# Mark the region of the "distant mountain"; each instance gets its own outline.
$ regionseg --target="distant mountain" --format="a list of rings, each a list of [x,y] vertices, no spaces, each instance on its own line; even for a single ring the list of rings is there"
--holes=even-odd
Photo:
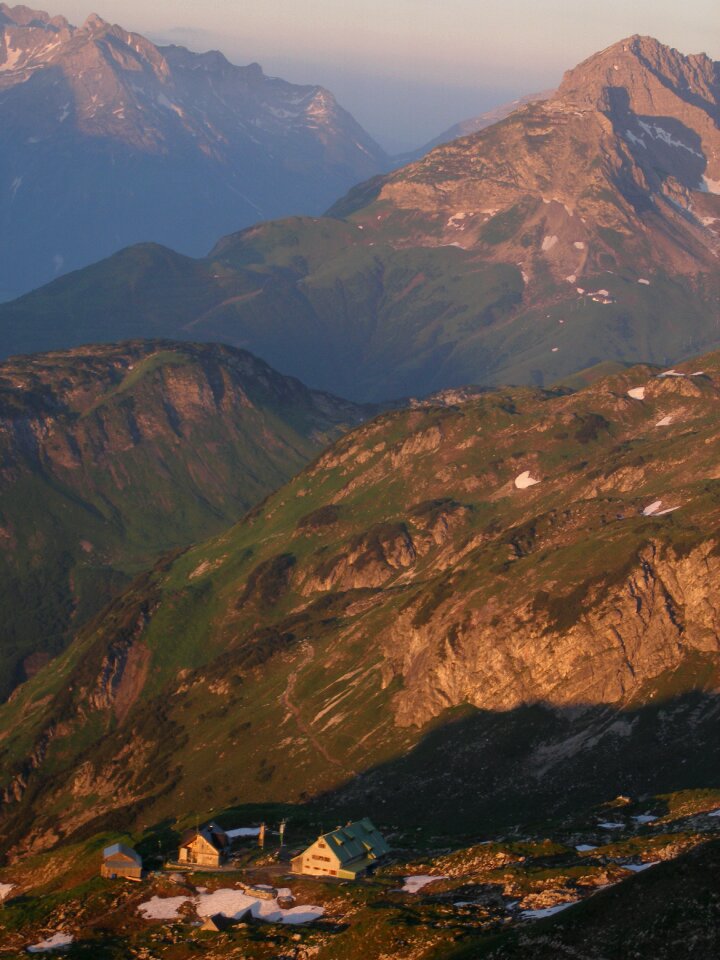
[[[720,612],[714,596],[720,569],[720,353],[670,372],[639,366],[599,380],[577,393],[518,388],[427,403],[381,415],[345,435],[241,522],[142,575],[74,639],[66,654],[21,687],[0,710],[2,848],[16,855],[97,834],[197,815],[208,817],[235,805],[317,802],[314,821],[329,807],[455,834],[521,831],[544,818],[563,820],[609,799],[717,789]]]
[[[249,353],[222,346],[140,341],[109,347],[92,347],[0,363],[0,699],[63,648],[71,632],[76,630],[136,573],[152,564],[162,552],[183,547],[225,527],[299,470],[331,440],[364,417],[364,410],[328,395],[307,390],[299,381],[281,376]]]
[[[527,95],[511,102],[500,105],[475,117],[464,120],[454,125],[421,147],[394,157],[395,166],[402,166],[420,159],[427,153],[437,147],[456,139],[476,133],[504,119],[516,110],[531,103],[543,101],[549,99],[553,96],[554,91],[546,91],[539,93]]]
[[[300,213],[318,213],[355,183],[389,166],[385,154],[325,88],[298,85],[264,75],[259,65],[233,66],[218,51],[198,55],[178,46],[160,47],[93,14],[80,29],[42,12],[0,3],[0,298],[7,299],[137,241],[151,240],[171,245],[188,254],[203,255],[219,235],[263,219]]]
[[[686,57],[648,37],[633,37],[612,46],[568,73],[553,99],[527,105],[484,130],[436,148],[419,161],[356,187],[322,218],[300,218],[261,224],[221,240],[206,260],[192,261],[156,247],[136,247],[0,308],[0,349],[5,354],[143,334],[221,340],[252,349],[275,367],[315,386],[360,400],[424,394],[471,383],[551,383],[603,361],[672,362],[720,345],[717,311],[720,294],[720,67],[704,55]]]

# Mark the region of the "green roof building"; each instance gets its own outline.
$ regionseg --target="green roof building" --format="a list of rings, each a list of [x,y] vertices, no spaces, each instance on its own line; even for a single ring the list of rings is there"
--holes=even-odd
[[[390,848],[385,839],[367,817],[322,835],[301,854],[292,860],[292,869],[294,873],[312,876],[329,876],[353,880],[366,875],[376,865],[379,860],[389,854]]]

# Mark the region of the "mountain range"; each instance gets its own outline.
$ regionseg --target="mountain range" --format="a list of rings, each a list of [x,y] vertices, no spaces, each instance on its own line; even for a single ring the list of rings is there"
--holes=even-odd
[[[328,395],[310,391],[293,379],[281,376],[249,353],[218,345],[140,341],[23,358],[0,364],[0,664],[0,699],[62,650],[70,637],[140,572],[151,566],[159,556],[225,528],[293,475],[343,431],[367,416],[363,409]]]
[[[717,64],[704,55],[686,57],[650,38],[636,36],[616,44],[568,72],[553,98],[523,107],[487,129],[436,148],[419,161],[356,187],[323,218],[299,218],[263,223],[220,240],[208,258],[194,261],[155,247],[135,247],[0,308],[0,348],[6,354],[142,334],[220,340],[243,346],[311,385],[362,401],[421,394],[471,383],[550,383],[602,360],[667,363],[713,348],[720,340],[716,319],[720,292],[720,93]]]
[[[217,51],[197,55],[180,46],[157,47],[147,39],[93,15],[80,27],[71,26],[63,17],[0,2],[0,300],[12,297],[137,241],[154,240],[194,255],[204,254],[219,235],[263,219],[287,215],[319,213],[352,185],[388,166],[386,154],[323,87],[292,84],[264,74],[259,65],[235,66]]]
[[[5,845],[13,858],[104,830],[109,824],[161,823],[181,810],[214,812],[247,803],[327,804],[397,823],[406,817],[444,831],[497,830],[566,815],[616,795],[652,795],[713,786],[718,758],[715,735],[720,627],[712,597],[720,557],[716,420],[720,393],[720,354],[678,371],[633,367],[577,390],[516,388],[471,396],[448,395],[376,418],[350,432],[238,524],[144,573],[74,638],[67,650],[23,685],[0,710]]]

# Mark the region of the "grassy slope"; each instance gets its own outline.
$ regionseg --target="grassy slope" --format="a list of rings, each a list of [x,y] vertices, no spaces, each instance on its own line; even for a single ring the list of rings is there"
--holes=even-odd
[[[550,383],[602,360],[674,362],[715,346],[718,341],[712,315],[718,292],[717,278],[695,283],[654,271],[651,287],[638,285],[633,267],[579,277],[586,289],[608,289],[617,301],[605,306],[578,295],[572,286],[538,275],[526,289],[515,263],[491,262],[483,254],[435,244],[432,236],[423,247],[403,240],[401,228],[373,226],[375,205],[352,221],[298,219],[262,225],[223,241],[206,261],[193,261],[149,245],[133,248],[0,308],[0,346],[6,354],[141,335],[201,338],[247,346],[280,370],[299,376],[306,383],[363,400],[379,400],[472,383]],[[432,222],[419,219],[431,231]]]
[[[499,826],[533,818],[540,807],[559,810],[603,796],[609,785],[583,750],[551,766],[551,775],[539,779],[525,768],[543,742],[558,749],[597,726],[600,754],[619,791],[712,785],[716,753],[712,743],[716,657],[688,653],[682,669],[656,669],[612,710],[622,710],[633,732],[627,740],[605,731],[617,718],[596,690],[590,713],[548,711],[542,704],[523,706],[501,713],[464,706],[461,689],[450,712],[432,704],[432,688],[406,693],[416,674],[390,666],[416,628],[443,672],[443,652],[467,621],[495,603],[500,636],[528,630],[516,611],[532,609],[551,640],[536,636],[537,649],[556,642],[615,586],[635,577],[645,550],[674,564],[705,543],[711,549],[720,520],[715,451],[718,359],[704,359],[706,377],[657,379],[645,368],[621,373],[574,396],[521,389],[482,396],[456,408],[431,407],[384,415],[350,435],[238,525],[141,578],[59,662],[21,690],[0,715],[5,732],[22,722],[22,735],[2,741],[4,770],[18,769],[41,730],[63,730],[48,746],[43,773],[17,811],[12,833],[43,803],[43,829],[90,830],[84,809],[119,822],[147,816],[160,820],[188,810],[211,812],[242,801],[302,800],[370,772],[337,799],[349,813],[362,807],[399,816],[417,804],[418,791],[431,789],[436,801],[415,816],[446,818],[451,808],[458,830],[489,816]],[[132,690],[128,717],[106,708],[76,720],[77,705],[95,688],[104,656],[130,638],[151,664],[141,684]],[[415,697],[437,717],[419,727],[396,719]],[[87,760],[97,775],[73,798],[67,774]],[[657,497],[683,508],[665,518],[644,518],[641,509]],[[512,479],[528,468],[544,479],[529,491],[515,491]],[[140,745],[135,761],[112,773],[128,739]],[[411,563],[402,560],[403,535],[424,546]],[[592,674],[591,652],[580,651],[572,670]],[[630,400],[627,389],[649,383],[646,402]],[[695,750],[686,766],[678,766],[692,734]],[[546,695],[563,703],[562,677]],[[432,536],[438,518],[449,525],[449,536]],[[660,429],[654,423],[672,412],[676,425]],[[513,685],[530,682],[520,664]]]

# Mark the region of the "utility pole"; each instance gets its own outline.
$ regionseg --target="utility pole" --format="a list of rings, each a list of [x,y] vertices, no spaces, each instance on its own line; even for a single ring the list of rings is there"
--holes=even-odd
[[[286,818],[283,818],[279,825],[280,849],[282,850],[284,843],[285,830],[288,822]]]

